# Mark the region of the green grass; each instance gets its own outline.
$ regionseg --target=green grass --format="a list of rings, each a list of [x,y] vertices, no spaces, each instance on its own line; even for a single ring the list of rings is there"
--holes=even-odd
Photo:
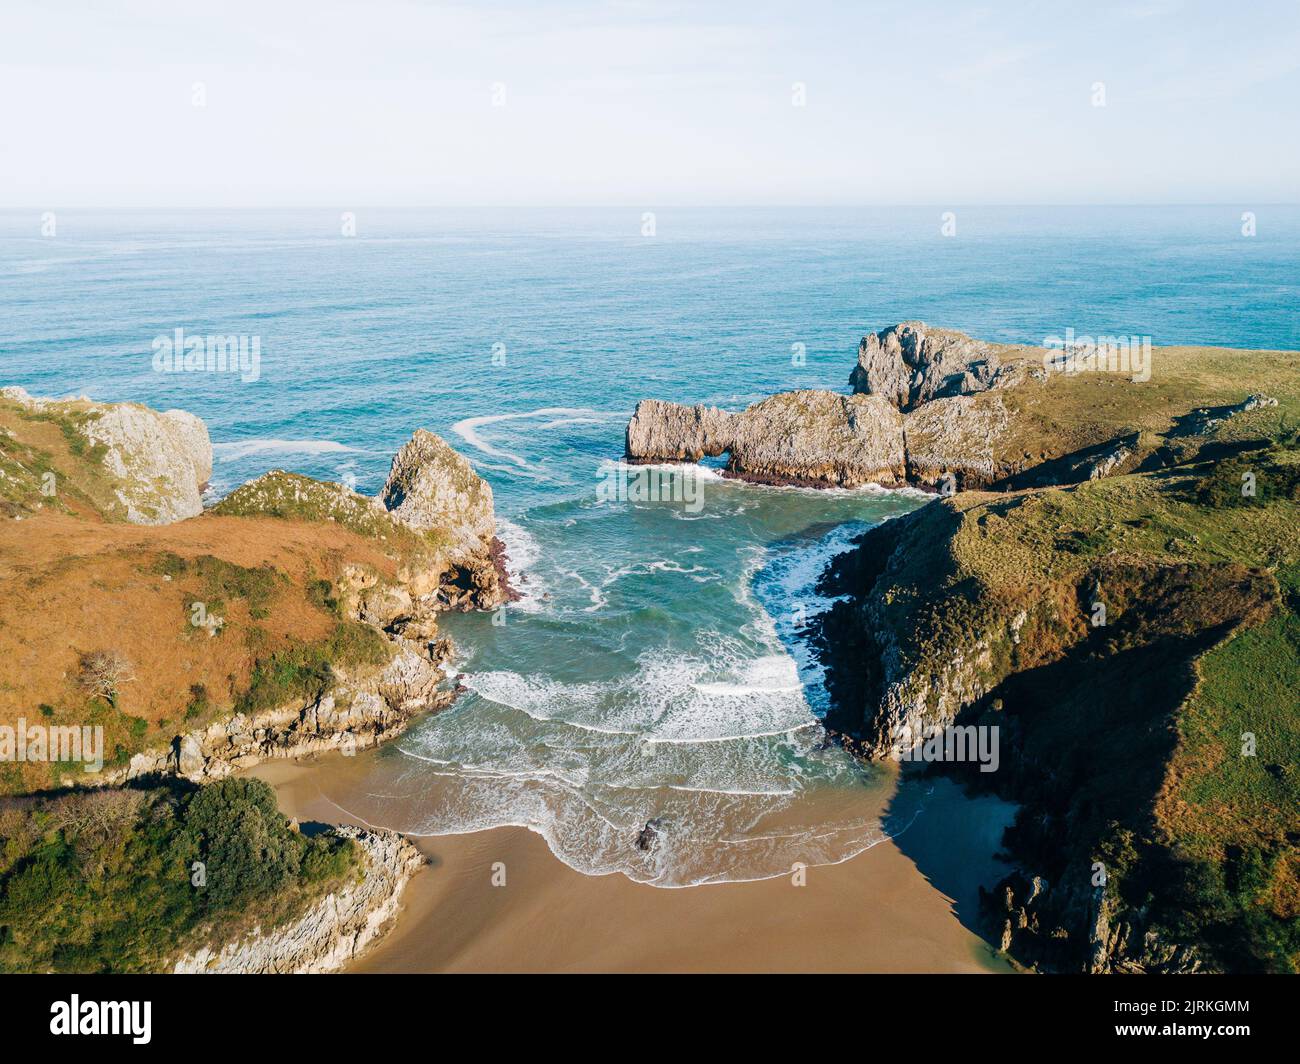
[[[1186,761],[1200,769],[1186,781],[1180,796],[1204,813],[1200,829],[1192,837],[1200,850],[1221,844],[1225,827],[1244,828],[1264,841],[1275,842],[1295,828],[1300,799],[1300,617],[1286,607],[1262,625],[1240,633],[1200,659],[1201,684],[1180,715],[1179,726]],[[1255,752],[1251,757],[1243,753],[1246,734],[1254,736]]]
[[[244,567],[210,555],[202,555],[188,561],[173,553],[164,553],[157,558],[151,568],[152,573],[177,579],[192,578],[198,580],[197,601],[202,601],[208,614],[219,616],[227,601],[238,599],[246,603],[250,616],[255,620],[265,619],[275,595],[288,584],[288,578],[273,566],[266,564],[256,567]],[[192,604],[187,602],[185,608],[187,624],[190,619]]]
[[[254,664],[249,686],[236,700],[235,711],[243,713],[252,713],[298,700],[311,700],[326,694],[335,684],[335,666],[345,669],[383,664],[389,657],[388,643],[377,630],[360,622],[344,621],[337,624],[329,637],[319,642],[297,645],[257,658]]]
[[[0,972],[136,972],[158,970],[183,952],[205,944],[219,945],[260,924],[266,930],[298,915],[314,900],[359,871],[359,855],[353,842],[330,834],[309,839],[290,828],[267,785],[259,780],[227,779],[185,794],[162,788],[150,791],[107,789],[71,793],[51,798],[4,799],[0,804]],[[196,861],[204,866],[202,885],[195,885]]]
[[[393,520],[389,514],[370,500],[337,484],[320,481],[298,474],[274,470],[236,489],[212,508],[211,513],[220,516],[262,516],[305,521],[330,521],[366,538],[392,541],[396,545],[409,536],[420,542],[425,540],[405,526]],[[427,541],[433,543],[441,541],[436,536]]]

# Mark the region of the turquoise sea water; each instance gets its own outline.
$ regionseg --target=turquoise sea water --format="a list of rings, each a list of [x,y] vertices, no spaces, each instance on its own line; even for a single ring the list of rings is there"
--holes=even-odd
[[[785,874],[793,862],[841,861],[881,838],[869,777],[819,741],[820,686],[800,639],[800,622],[824,605],[812,591],[820,567],[856,530],[920,504],[908,494],[789,491],[727,483],[706,471],[672,471],[691,480],[676,501],[602,502],[602,464],[621,454],[623,427],[637,399],[651,396],[737,408],[774,391],[812,386],[844,390],[861,334],[910,317],[962,329],[982,338],[1030,343],[1060,333],[1149,335],[1154,342],[1300,349],[1300,208],[1256,207],[1257,236],[1241,235],[1240,207],[957,209],[957,236],[941,237],[939,210],[658,210],[653,237],[641,236],[643,209],[424,212],[356,211],[357,236],[342,237],[338,215],[319,213],[57,214],[55,237],[41,237],[39,212],[0,212],[0,380],[46,396],[73,393],[189,409],[207,420],[216,448],[214,495],[277,466],[377,490],[394,450],[421,425],[446,436],[494,486],[504,537],[527,594],[496,626],[483,616],[448,618],[470,691],[452,711],[423,721],[377,762],[366,819],[410,831],[440,833],[519,823],[541,832],[559,858],[579,870],[674,885]],[[153,371],[151,342],[174,331],[258,337],[260,377]],[[663,821],[662,843],[648,854],[632,842],[649,818]]]

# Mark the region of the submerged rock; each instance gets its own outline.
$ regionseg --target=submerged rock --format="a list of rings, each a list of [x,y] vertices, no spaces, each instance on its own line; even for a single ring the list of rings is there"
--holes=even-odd
[[[649,852],[658,842],[663,821],[659,818],[653,818],[647,822],[638,834],[635,843],[636,847],[643,852]]]

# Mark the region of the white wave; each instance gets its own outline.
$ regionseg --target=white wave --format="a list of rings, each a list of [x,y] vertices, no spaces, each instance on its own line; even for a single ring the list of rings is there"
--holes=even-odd
[[[828,695],[825,689],[825,671],[815,650],[809,643],[810,624],[840,599],[818,593],[818,583],[834,558],[852,549],[854,539],[867,529],[863,523],[851,522],[836,527],[813,545],[788,545],[782,550],[757,549],[742,581],[742,594],[747,601],[754,594],[765,608],[764,620],[756,625],[765,638],[775,640],[790,658],[810,704],[818,715],[823,714],[828,704]]]
[[[585,607],[583,612],[597,612],[608,604],[608,599],[601,587],[593,585],[577,571],[568,571],[563,574],[576,582],[580,587],[588,592],[591,605]]]
[[[547,588],[534,568],[541,558],[541,549],[535,538],[529,531],[512,521],[497,517],[497,531],[506,548],[506,570],[512,586],[522,597],[512,604],[511,608],[530,613],[542,612],[546,607]]]
[[[756,694],[789,693],[800,692],[802,688],[795,661],[785,654],[774,654],[757,660],[747,669],[745,678],[738,682],[698,683],[693,686],[704,693],[735,697],[742,697]]]
[[[610,469],[628,475],[635,475],[642,470],[661,470],[698,478],[704,480],[723,481],[727,483],[744,483],[723,476],[719,470],[693,462],[660,462],[630,463],[621,458],[606,460]]]
[[[607,574],[600,586],[607,588],[629,576],[665,573],[688,576],[696,583],[708,583],[718,580],[718,574],[705,567],[696,565],[688,568],[671,559],[660,559],[656,560],[639,562],[607,570]]]
[[[342,453],[364,453],[359,449],[329,440],[293,440],[265,438],[217,443],[213,444],[214,454],[219,461],[231,461],[243,459],[254,455],[273,454],[305,454],[312,455]]]
[[[828,485],[824,487],[757,483],[729,475],[723,470],[693,462],[651,462],[631,464],[622,459],[610,462],[618,469],[633,473],[645,469],[660,469],[756,491],[792,492],[825,497],[894,496],[931,500],[934,494],[909,485],[890,486],[868,483],[852,487]],[[698,519],[700,515],[693,515],[693,519]]]
[[[602,420],[621,415],[584,408],[544,407],[532,411],[471,417],[457,421],[451,429],[469,445],[486,454],[504,461],[509,461],[524,469],[532,468],[537,465],[519,455],[496,446],[484,439],[479,430],[486,426],[503,422],[539,418],[566,418],[570,420],[552,421],[533,429],[545,429],[572,422],[573,418],[598,419]]]

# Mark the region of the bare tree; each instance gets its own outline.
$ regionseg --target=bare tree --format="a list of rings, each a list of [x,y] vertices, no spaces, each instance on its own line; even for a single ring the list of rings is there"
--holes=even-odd
[[[99,650],[80,655],[77,679],[78,685],[93,697],[102,697],[110,703],[114,703],[122,685],[133,680],[129,661],[117,651]]]

